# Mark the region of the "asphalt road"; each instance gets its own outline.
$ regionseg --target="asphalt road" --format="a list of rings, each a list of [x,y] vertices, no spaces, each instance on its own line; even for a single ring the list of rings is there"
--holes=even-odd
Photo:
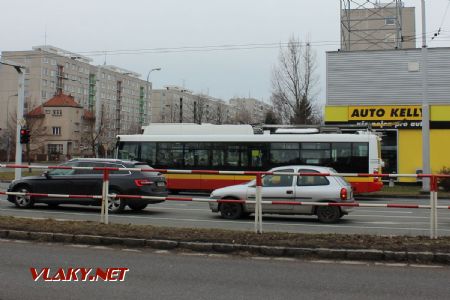
[[[423,209],[365,208],[354,208],[350,214],[344,217],[339,224],[320,224],[315,216],[291,216],[269,215],[263,216],[263,231],[301,232],[316,233],[351,233],[393,235],[429,235],[429,210]],[[129,210],[119,215],[110,215],[109,221],[113,223],[149,224],[163,226],[198,228],[215,228],[241,230],[254,230],[254,216],[239,220],[224,220],[219,215],[210,211],[207,203],[165,201],[167,202],[154,205],[149,205],[144,211],[136,212]],[[0,215],[39,218],[50,218],[66,220],[83,220],[100,221],[100,211],[99,207],[73,206],[61,206],[57,208],[51,208],[46,205],[38,205],[33,209],[26,210],[18,209],[12,204],[5,200],[5,196],[0,196]],[[450,210],[438,210],[438,235],[450,235]],[[427,199],[372,199],[359,202],[364,203],[399,203],[428,204]],[[439,205],[450,205],[450,200],[439,200]]]
[[[410,299],[447,299],[450,292],[448,281],[450,274],[450,267],[391,264],[374,264],[362,262],[306,261],[282,258],[252,257],[241,257],[222,255],[187,253],[174,253],[163,251],[53,244],[0,240],[0,299],[195,299]],[[121,267],[129,269],[123,282],[46,282],[40,279],[33,281],[30,270],[31,267],[39,269],[48,267],[53,275],[58,268],[80,267],[93,268]]]

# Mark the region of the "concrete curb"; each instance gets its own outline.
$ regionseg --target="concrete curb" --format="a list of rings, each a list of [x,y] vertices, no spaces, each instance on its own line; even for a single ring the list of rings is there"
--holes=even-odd
[[[61,233],[33,232],[14,230],[0,230],[0,238],[5,239],[30,240],[44,242],[73,243],[92,245],[116,245],[130,247],[146,247],[154,249],[175,250],[189,250],[197,252],[212,252],[230,254],[244,254],[279,257],[334,259],[347,260],[370,261],[382,261],[412,263],[434,263],[450,265],[450,253],[427,252],[390,251],[371,249],[339,249],[317,248],[305,248],[249,245],[206,242],[190,242],[167,240],[125,238],[102,236],[65,234]]]

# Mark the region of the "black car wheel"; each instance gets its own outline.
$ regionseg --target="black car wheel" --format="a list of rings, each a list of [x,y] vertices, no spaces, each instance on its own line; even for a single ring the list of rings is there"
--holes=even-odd
[[[14,204],[19,208],[29,208],[33,207],[34,203],[33,198],[32,200],[31,196],[24,196],[26,195],[20,196],[17,195],[13,197],[15,197]],[[25,193],[30,193],[31,191],[31,189],[29,187],[25,186],[19,186],[12,191],[16,192]]]
[[[323,223],[336,223],[341,217],[342,216],[340,208],[335,206],[319,206],[316,211],[316,215],[317,215],[319,221]]]
[[[242,217],[243,215],[243,209],[241,204],[235,203],[222,203],[220,208],[221,216],[226,219],[238,219]]]
[[[111,213],[119,213],[123,211],[125,207],[125,205],[124,200],[123,200],[119,198],[109,198],[108,203],[108,211]],[[119,191],[115,189],[110,189],[109,192],[109,194],[120,194],[120,191]]]
[[[147,207],[147,203],[132,203],[128,204],[128,205],[131,209],[135,211],[139,211],[145,209]]]

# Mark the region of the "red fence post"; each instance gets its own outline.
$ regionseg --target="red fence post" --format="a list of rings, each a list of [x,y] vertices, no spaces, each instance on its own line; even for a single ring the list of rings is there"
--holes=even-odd
[[[103,177],[102,194],[101,215],[101,223],[108,224],[109,220],[108,212],[108,208],[109,196],[108,198],[109,190],[109,170],[105,169],[103,171]]]
[[[432,239],[436,239],[437,237],[437,197],[438,183],[438,179],[435,175],[431,175],[430,180],[430,238]]]
[[[256,176],[256,180],[255,205],[255,232],[258,233],[262,233],[262,181],[262,174],[257,172]]]

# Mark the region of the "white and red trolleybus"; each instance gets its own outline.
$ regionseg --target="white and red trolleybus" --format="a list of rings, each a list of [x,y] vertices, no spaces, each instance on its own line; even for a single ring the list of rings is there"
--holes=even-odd
[[[156,169],[215,170],[228,170],[245,171],[254,170],[265,171],[277,166],[290,165],[317,165],[330,167],[341,173],[380,173],[382,162],[380,155],[380,137],[370,132],[361,132],[353,134],[327,133],[314,133],[310,134],[292,133],[272,133],[254,134],[253,129],[250,125],[241,125],[181,124],[153,124],[145,127],[143,134],[127,135],[118,135],[116,157],[122,159],[132,159],[146,162]],[[218,188],[252,180],[253,176],[235,175],[189,174],[166,174],[168,187],[171,191],[184,190],[199,190],[208,191]],[[375,192],[382,188],[381,179],[372,177],[348,177],[347,180],[351,183],[355,193]]]

